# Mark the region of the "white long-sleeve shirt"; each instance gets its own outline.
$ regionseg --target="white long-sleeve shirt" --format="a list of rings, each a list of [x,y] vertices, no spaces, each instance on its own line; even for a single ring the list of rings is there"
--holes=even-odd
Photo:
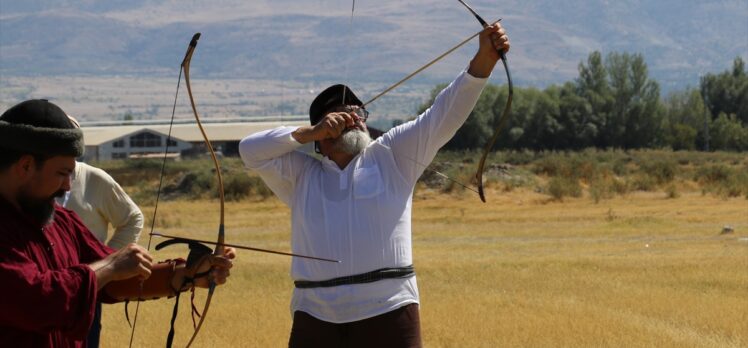
[[[327,158],[321,160],[296,150],[302,145],[291,136],[296,127],[281,127],[251,135],[240,141],[239,152],[246,166],[256,171],[279,198],[292,209],[292,250],[296,253],[341,260],[339,264],[296,258],[292,260],[291,275],[294,280],[316,281],[363,273],[387,267],[401,267],[413,264],[411,242],[411,210],[413,189],[426,164],[431,162],[439,149],[450,139],[464,122],[475,105],[487,79],[476,78],[464,72],[437,96],[433,105],[416,119],[392,129],[371,143],[343,169]],[[324,321],[339,323],[361,320],[385,313],[407,304],[419,302],[416,277],[400,279],[387,279],[369,283],[317,288],[294,289],[290,312],[303,311]]]
[[[64,207],[77,213],[83,222],[100,241],[115,249],[120,249],[128,244],[137,242],[144,223],[144,218],[142,212],[114,179],[104,171],[100,169],[81,162],[76,162],[76,166],[72,180],[71,189],[60,204]],[[114,230],[112,236],[108,239],[108,228],[111,223]]]

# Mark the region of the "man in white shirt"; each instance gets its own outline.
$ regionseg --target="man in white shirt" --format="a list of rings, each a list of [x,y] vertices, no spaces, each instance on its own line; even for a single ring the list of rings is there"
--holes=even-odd
[[[71,188],[59,202],[63,207],[75,211],[99,240],[114,249],[119,249],[131,243],[137,243],[144,224],[144,217],[140,209],[124,191],[120,185],[105,171],[82,162],[76,162],[76,167],[71,179]],[[113,230],[110,238],[108,231],[110,224]]]
[[[105,171],[82,162],[76,162],[75,169],[71,176],[70,190],[66,192],[64,196],[57,199],[60,205],[75,212],[99,241],[114,249],[118,250],[132,243],[137,243],[140,234],[144,224],[144,217],[140,209],[124,191],[120,185]],[[93,322],[86,341],[88,348],[95,348],[99,347],[101,327],[101,303],[97,303]],[[79,124],[76,119],[68,115],[71,123],[75,128],[80,128]],[[110,239],[108,234],[110,224],[114,230]]]
[[[242,140],[239,149],[245,165],[256,171],[279,198],[292,208],[292,251],[342,260],[338,265],[293,258],[291,273],[296,285],[291,305],[294,320],[289,343],[291,347],[421,347],[418,307],[419,299],[412,259],[411,236],[411,213],[413,189],[426,164],[431,162],[439,149],[452,137],[470,114],[491,72],[500,58],[497,50],[509,50],[509,41],[501,26],[495,23],[480,34],[479,48],[468,68],[437,96],[432,107],[415,119],[392,129],[374,141],[369,138],[365,122],[368,115],[361,102],[345,85],[335,85],[319,94],[310,107],[310,126],[278,128],[254,134]],[[296,150],[310,141],[325,157],[320,160]]]

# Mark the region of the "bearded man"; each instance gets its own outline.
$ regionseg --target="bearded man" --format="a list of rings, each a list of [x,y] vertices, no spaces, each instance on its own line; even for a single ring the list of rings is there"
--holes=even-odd
[[[239,149],[245,165],[256,171],[279,198],[292,209],[292,247],[294,252],[325,256],[342,261],[338,264],[311,262],[297,258],[292,260],[291,274],[295,284],[291,306],[293,321],[289,343],[289,347],[421,347],[419,301],[411,247],[411,217],[412,195],[417,179],[439,150],[455,133],[471,112],[491,72],[500,58],[497,50],[509,50],[508,38],[499,24],[493,24],[480,33],[479,48],[468,68],[437,96],[432,106],[417,118],[392,129],[373,141],[368,137],[366,123],[368,113],[361,102],[347,86],[335,85],[321,92],[310,105],[310,126],[278,128],[250,135],[241,141]],[[309,142],[315,142],[315,147],[324,157],[320,159],[295,150]]]
[[[76,165],[75,159],[83,154],[82,132],[73,126],[66,115],[58,106],[45,100],[29,100],[12,107],[0,115],[0,345],[19,347],[82,347],[92,322],[97,301],[108,303],[121,301],[174,296],[195,286],[209,287],[209,276],[219,285],[226,282],[235,252],[232,248],[227,248],[223,256],[194,255],[198,261],[187,264],[181,259],[155,263],[146,250],[137,244],[131,243],[116,251],[100,242],[73,211],[61,207],[54,202],[70,189],[71,177]]]

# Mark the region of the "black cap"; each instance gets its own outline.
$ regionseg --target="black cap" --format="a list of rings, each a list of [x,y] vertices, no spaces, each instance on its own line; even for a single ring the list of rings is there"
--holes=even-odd
[[[349,87],[341,84],[336,84],[324,90],[315,98],[310,107],[309,114],[310,118],[310,122],[313,126],[322,119],[327,111],[335,107],[347,105],[362,106],[363,102],[359,99],[356,96]]]
[[[67,115],[60,107],[43,99],[35,99],[22,102],[12,107],[0,115],[0,150],[6,149],[31,154],[55,156],[59,155],[81,157],[84,152],[83,135],[81,130],[74,127]]]
[[[13,124],[23,124],[35,127],[52,128],[58,128],[63,129],[74,128],[65,112],[61,108],[45,99],[32,99],[20,103],[10,108],[0,116],[0,120]]]

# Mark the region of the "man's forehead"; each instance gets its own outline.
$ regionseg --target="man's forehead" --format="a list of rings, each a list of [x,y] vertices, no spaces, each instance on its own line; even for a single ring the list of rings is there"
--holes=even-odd
[[[53,170],[64,170],[72,172],[75,168],[76,164],[75,157],[71,156],[55,156],[48,159],[44,162],[44,166],[49,168]]]

